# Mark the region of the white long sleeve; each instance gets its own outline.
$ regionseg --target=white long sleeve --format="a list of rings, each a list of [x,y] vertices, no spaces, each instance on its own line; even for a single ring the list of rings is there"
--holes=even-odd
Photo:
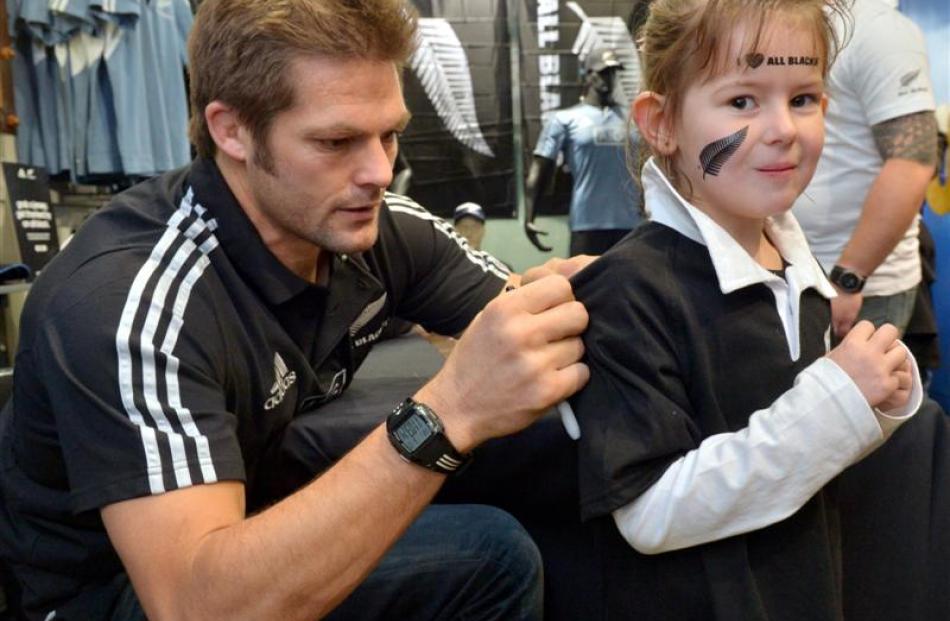
[[[767,408],[753,413],[746,428],[739,431],[711,436],[671,465],[660,479],[636,500],[612,512],[622,536],[638,551],[650,554],[685,548],[762,528],[792,515],[830,480],[878,446],[919,408],[923,392],[916,363],[908,352],[912,364],[913,388],[907,407],[885,413],[872,410],[851,378],[828,357],[817,360],[799,374],[793,387]]]

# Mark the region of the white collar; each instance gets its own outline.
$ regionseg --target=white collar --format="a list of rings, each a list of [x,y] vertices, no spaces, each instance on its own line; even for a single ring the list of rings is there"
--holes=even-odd
[[[642,179],[645,201],[650,213],[651,220],[667,226],[694,241],[707,246],[722,293],[727,294],[753,284],[783,280],[757,263],[735,239],[706,214],[688,202],[676,191],[651,157],[643,168]],[[810,250],[803,232],[790,210],[766,219],[765,225],[770,239],[789,266],[785,276],[790,278],[793,271],[799,292],[812,287],[829,300],[837,295]]]

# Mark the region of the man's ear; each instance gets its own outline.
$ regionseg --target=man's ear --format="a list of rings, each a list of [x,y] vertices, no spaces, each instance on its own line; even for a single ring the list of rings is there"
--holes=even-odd
[[[237,161],[242,162],[246,161],[252,152],[252,143],[250,134],[238,117],[237,111],[220,101],[214,100],[205,107],[204,113],[209,132],[217,147],[218,151]]]
[[[654,153],[665,155],[672,155],[676,149],[675,135],[672,130],[672,122],[665,105],[667,100],[663,95],[650,91],[642,91],[631,104],[631,114],[637,125],[641,136],[647,141]]]

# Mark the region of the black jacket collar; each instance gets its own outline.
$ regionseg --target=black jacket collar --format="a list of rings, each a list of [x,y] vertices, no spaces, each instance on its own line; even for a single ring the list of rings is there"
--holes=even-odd
[[[193,162],[188,181],[194,190],[197,202],[208,210],[218,223],[216,233],[222,248],[236,268],[240,271],[245,281],[255,288],[269,303],[276,306],[285,303],[308,289],[326,289],[309,283],[285,267],[267,248],[253,224],[237,201],[215,162],[206,158],[198,158]]]

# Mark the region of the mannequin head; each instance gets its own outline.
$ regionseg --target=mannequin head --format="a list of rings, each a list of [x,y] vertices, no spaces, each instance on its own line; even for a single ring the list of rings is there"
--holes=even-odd
[[[595,49],[588,54],[584,61],[584,91],[583,100],[592,105],[606,106],[615,104],[613,96],[617,78],[622,65],[613,50],[607,49]]]
[[[480,205],[472,202],[467,202],[459,205],[455,210],[453,216],[455,230],[466,239],[471,247],[476,250],[480,250],[485,230],[485,217],[484,212]]]

